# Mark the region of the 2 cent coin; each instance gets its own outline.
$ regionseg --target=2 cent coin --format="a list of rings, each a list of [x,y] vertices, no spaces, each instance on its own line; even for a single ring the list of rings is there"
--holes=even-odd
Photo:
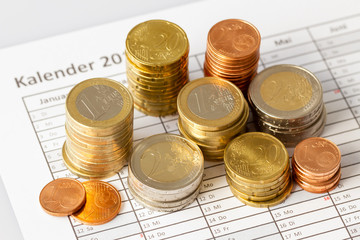
[[[86,202],[84,206],[77,212],[72,215],[73,218],[82,223],[88,225],[98,225],[103,224],[110,221],[117,216],[120,210],[121,204],[121,197],[117,189],[109,183],[97,180],[91,180],[82,183],[85,188],[86,192]]]

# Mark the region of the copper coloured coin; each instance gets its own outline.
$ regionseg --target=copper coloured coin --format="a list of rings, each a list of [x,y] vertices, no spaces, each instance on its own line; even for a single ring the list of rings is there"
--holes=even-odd
[[[324,138],[318,137],[315,137],[306,139],[301,142],[295,147],[294,154],[294,159],[298,167],[303,171],[315,177],[327,176],[332,174],[339,167],[341,159],[341,155],[340,151],[336,145],[332,142]]]
[[[246,58],[250,55],[258,50],[260,45],[260,34],[255,26],[243,20],[237,19],[228,19],[217,23],[213,26],[209,32],[208,39],[208,44],[212,46],[222,57],[239,59],[240,58]]]
[[[42,190],[40,194],[39,199],[41,205],[45,212],[51,215],[56,216],[67,216],[72,214],[77,211],[85,204],[86,198],[85,189],[81,182],[77,180],[69,178],[59,178],[47,184]]]
[[[293,177],[294,181],[296,181],[299,185],[302,188],[306,191],[314,193],[324,193],[332,190],[336,188],[339,183],[341,175],[340,172],[338,176],[337,174],[336,177],[333,182],[327,183],[323,185],[317,185],[311,184],[305,181],[298,178],[298,175],[294,174]]]
[[[91,180],[89,181],[83,182],[86,192],[86,202],[84,206],[77,212],[71,215],[73,218],[82,223],[88,225],[98,225],[103,224],[110,221],[116,217],[120,210],[121,204],[121,198],[119,193],[117,189],[109,183],[97,180]]]
[[[236,86],[242,90],[245,95],[249,84],[252,79],[257,72],[258,64],[260,53],[260,47],[261,37],[259,31],[251,23],[238,19],[227,19],[217,23],[209,30],[207,41],[207,48],[205,56],[204,69],[205,76],[212,76],[233,82]]]

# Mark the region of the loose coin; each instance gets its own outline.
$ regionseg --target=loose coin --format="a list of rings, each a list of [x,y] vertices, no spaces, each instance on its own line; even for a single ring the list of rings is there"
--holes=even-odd
[[[94,180],[83,182],[86,192],[86,202],[84,206],[77,212],[71,215],[74,219],[84,224],[89,225],[98,225],[103,224],[112,220],[119,213],[121,205],[121,197],[118,191],[115,187],[108,183],[102,181]]]
[[[85,204],[86,198],[85,189],[81,182],[74,179],[68,178],[59,178],[48,183],[42,190],[39,197],[40,204],[44,211],[51,215],[56,216],[67,216],[72,214],[76,212]]]

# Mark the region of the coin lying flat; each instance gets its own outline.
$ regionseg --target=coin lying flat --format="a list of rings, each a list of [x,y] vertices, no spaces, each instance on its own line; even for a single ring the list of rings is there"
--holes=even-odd
[[[89,181],[83,182],[86,192],[86,202],[84,206],[77,212],[71,215],[74,219],[84,224],[89,225],[98,225],[103,224],[112,220],[119,213],[121,205],[121,197],[118,191],[115,187],[108,183],[102,181],[96,180],[91,180]]]
[[[39,200],[42,207],[48,214],[55,216],[67,216],[72,214],[76,212],[85,204],[86,198],[85,189],[81,182],[74,179],[68,178],[59,178],[47,184],[42,190],[39,197]]]

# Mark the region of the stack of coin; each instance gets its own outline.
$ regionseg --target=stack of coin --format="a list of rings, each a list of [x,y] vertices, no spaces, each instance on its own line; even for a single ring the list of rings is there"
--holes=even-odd
[[[324,129],[326,118],[326,110],[324,106],[322,88],[318,79],[309,71],[301,67],[293,65],[277,65],[265,69],[257,75],[250,85],[248,93],[248,99],[254,110],[255,119],[259,127],[260,131],[269,133],[280,139],[287,147],[294,147],[297,143],[306,138],[319,136]]]
[[[304,140],[297,145],[294,151],[292,162],[293,173],[294,179],[304,190],[315,193],[324,193],[333,190],[339,183],[341,175],[341,153],[337,146],[332,142],[326,139],[318,137],[310,138]]]
[[[132,149],[133,123],[133,100],[131,94],[126,87],[115,81],[103,78],[94,78],[82,82],[76,85],[69,93],[66,100],[66,121],[65,125],[66,135],[66,139],[62,151],[65,164],[71,172],[82,178],[106,178],[116,173],[126,164]]]
[[[178,113],[179,111],[178,127],[181,134],[185,137],[196,142],[201,149],[206,160],[222,160],[225,147],[229,141],[240,134],[245,132],[246,128],[246,124],[249,114],[249,108],[247,103],[243,96],[242,92],[233,84],[225,80],[213,77],[205,77],[189,82],[180,92],[178,98]]]
[[[231,141],[225,149],[224,158],[226,173],[226,177],[232,193],[242,202],[250,206],[257,207],[269,207],[280,203],[285,200],[292,190],[293,183],[291,179],[290,168],[288,153],[284,145],[276,138],[269,134],[257,132],[249,132],[241,135]]]
[[[148,208],[159,211],[176,211],[192,203],[197,196],[201,186],[204,168],[204,160],[200,149],[196,144],[180,136],[171,134],[157,134],[144,139],[134,148],[134,152],[129,162],[129,169],[128,184],[130,192],[139,203]]]
[[[258,62],[260,57],[260,46],[261,36],[255,26],[245,21],[237,19],[228,19],[217,23],[209,30],[207,41],[207,48],[205,58],[204,70],[205,76],[215,76],[232,82],[240,88],[245,94],[251,81],[257,73]]]
[[[119,213],[121,205],[121,197],[117,189],[109,183],[101,181],[95,180],[86,181],[82,183],[77,180],[69,178],[59,178],[47,184],[42,190],[39,197],[40,204],[46,213],[55,216],[67,216],[71,215],[73,218],[82,223],[88,225],[99,225],[110,221]]]
[[[134,98],[135,107],[140,111],[146,114],[154,116],[162,116],[171,114],[176,112],[176,99],[180,89],[189,81],[188,66],[189,43],[185,32],[180,27],[173,23],[163,20],[151,20],[139,24],[132,29],[128,34],[126,41],[126,48],[125,52],[126,58],[126,69],[128,86],[132,93]]]

